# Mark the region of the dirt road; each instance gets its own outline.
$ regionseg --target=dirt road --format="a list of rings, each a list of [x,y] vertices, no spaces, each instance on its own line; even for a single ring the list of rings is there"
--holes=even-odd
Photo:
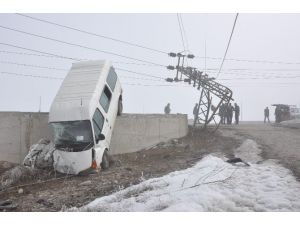
[[[241,125],[224,126],[220,129],[225,136],[237,136],[241,138],[249,138],[254,140],[263,147],[262,157],[265,159],[275,159],[277,160],[286,167],[292,170],[294,174],[300,182],[300,129],[291,128],[279,126],[275,124],[267,124],[256,122],[248,122],[250,123],[239,124]]]

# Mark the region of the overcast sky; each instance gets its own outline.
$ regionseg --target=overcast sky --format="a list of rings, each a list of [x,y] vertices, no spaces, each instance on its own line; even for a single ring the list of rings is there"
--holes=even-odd
[[[300,31],[300,14],[240,14],[237,22],[228,53],[226,58],[235,60],[226,60],[217,81],[233,89],[235,102],[242,106],[242,112],[243,120],[262,120],[264,107],[269,106],[271,110],[271,118],[274,119],[274,109],[271,104],[280,103],[300,105]],[[183,50],[179,27],[176,14],[27,14],[35,17],[99,34],[138,44],[165,52],[178,52]],[[172,84],[153,78],[116,70],[122,82],[124,94],[124,111],[130,113],[162,113],[165,105],[170,102],[172,113],[186,113],[191,117],[194,104],[198,101],[199,91],[182,83]],[[190,52],[200,57],[189,61],[189,65],[204,69],[205,41],[207,58],[206,65],[209,74],[213,76],[220,66],[222,60],[209,58],[223,58],[234,20],[235,14],[181,14]],[[165,54],[134,47],[105,39],[47,24],[14,14],[0,14],[0,25],[68,42],[123,55],[164,65],[175,65],[176,61]],[[10,74],[0,73],[0,97],[0,111],[38,111],[40,95],[42,100],[41,111],[48,111],[57,91],[61,84],[61,80],[17,76]],[[112,61],[115,67],[149,74],[160,77],[174,77],[174,71],[170,71],[160,66],[148,65],[144,63],[95,51],[72,46],[11,31],[0,27],[0,43],[10,44],[73,58],[88,59],[107,59]],[[63,78],[74,60],[57,58],[8,53],[12,52],[36,54],[27,50],[11,47],[0,44],[0,72],[7,72],[20,74]],[[52,68],[53,69],[38,68],[9,64],[7,62],[33,65]],[[265,61],[261,62],[238,61],[242,60]],[[131,63],[144,64],[137,65]]]

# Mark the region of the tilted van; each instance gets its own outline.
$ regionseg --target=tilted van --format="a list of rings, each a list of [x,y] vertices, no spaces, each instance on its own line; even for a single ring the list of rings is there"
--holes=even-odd
[[[53,155],[54,159],[54,167],[58,172],[70,174],[76,174],[87,169],[100,167],[106,170],[109,166],[109,149],[112,133],[117,115],[120,115],[122,111],[122,90],[120,82],[114,69],[109,61],[87,61],[85,62],[74,63],[64,80],[51,106],[49,116],[49,124],[53,127],[54,137],[54,141],[56,149]]]

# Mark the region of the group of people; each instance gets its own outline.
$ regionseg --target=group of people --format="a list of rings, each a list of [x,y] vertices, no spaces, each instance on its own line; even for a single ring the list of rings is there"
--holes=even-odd
[[[221,124],[232,124],[233,114],[234,112],[235,116],[235,123],[238,124],[239,124],[240,108],[237,104],[237,103],[234,104],[234,108],[231,104],[232,103],[226,104],[224,104],[224,103],[220,105],[219,111],[219,115],[221,119]],[[198,114],[198,103],[196,103],[194,107],[193,112],[194,118],[197,118]],[[213,108],[213,106],[211,107]],[[213,110],[215,109],[211,109]]]
[[[240,108],[237,104],[236,102],[233,107],[231,104],[232,103],[226,104],[224,103],[220,105],[219,111],[219,115],[221,119],[221,124],[232,124],[233,114],[235,114],[235,124],[239,124]]]
[[[236,102],[233,107],[231,104],[232,103],[226,104],[224,104],[224,103],[220,105],[219,111],[219,115],[221,119],[221,124],[232,124],[233,114],[235,114],[235,124],[239,124],[240,108]],[[193,112],[194,118],[197,118],[198,116],[198,103],[196,103],[194,107]],[[166,114],[170,114],[171,111],[170,104],[169,102],[165,107],[164,109],[164,113]]]
[[[220,105],[219,110],[219,115],[221,120],[221,124],[232,124],[233,120],[233,113],[235,116],[235,124],[239,124],[240,111],[240,107],[239,107],[236,102],[233,107],[231,103],[227,104],[224,103]],[[281,110],[279,106],[277,106],[275,110],[276,123],[277,122],[280,120],[280,116],[282,116],[284,110]],[[264,110],[264,121],[265,123],[268,122],[270,123],[269,114],[270,114],[269,109],[267,106]],[[196,103],[194,107],[193,112],[194,118],[197,118],[198,116],[198,103]],[[165,107],[164,109],[164,113],[166,114],[170,114],[171,111],[170,104],[169,102]]]

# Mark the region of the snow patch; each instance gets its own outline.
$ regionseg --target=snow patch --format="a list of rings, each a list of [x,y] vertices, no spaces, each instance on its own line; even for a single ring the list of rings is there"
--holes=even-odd
[[[217,157],[208,155],[194,166],[190,168],[180,171],[176,171],[162,177],[153,179],[147,180],[137,185],[129,187],[114,194],[96,199],[87,205],[80,208],[72,208],[68,211],[300,211],[300,185],[294,178],[289,170],[272,161],[265,161],[259,164],[251,164],[251,166],[238,166],[232,165]],[[256,143],[251,140],[247,140],[235,151],[248,162],[248,155],[253,162],[259,160],[254,155],[261,153]]]
[[[248,139],[244,141],[241,146],[236,149],[235,149],[234,153],[237,158],[241,158],[243,161],[252,163],[256,163],[262,160],[262,158],[258,155],[261,154],[262,150],[261,150],[256,142],[250,139]]]

